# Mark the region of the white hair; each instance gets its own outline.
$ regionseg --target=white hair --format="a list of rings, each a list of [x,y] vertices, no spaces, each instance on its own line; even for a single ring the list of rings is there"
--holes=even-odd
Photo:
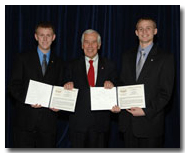
[[[89,30],[85,30],[82,35],[81,40],[82,46],[84,41],[84,36],[85,34],[96,33],[98,35],[98,39],[97,40],[98,44],[101,44],[101,38],[100,34],[96,31],[92,29],[87,29]]]

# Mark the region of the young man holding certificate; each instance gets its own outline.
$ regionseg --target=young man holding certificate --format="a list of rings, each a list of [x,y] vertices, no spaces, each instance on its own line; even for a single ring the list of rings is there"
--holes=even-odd
[[[116,72],[114,64],[110,61],[105,58],[101,58],[98,54],[98,50],[100,49],[101,43],[101,38],[98,32],[94,30],[90,29],[84,32],[82,36],[82,48],[84,52],[85,56],[84,56],[79,59],[75,60],[69,64],[68,73],[67,77],[68,81],[64,86],[65,88],[70,89],[74,87],[79,89],[78,97],[77,99],[75,112],[70,114],[69,122],[70,134],[70,138],[72,147],[78,147],[82,148],[87,147],[94,148],[103,147],[107,147],[108,143],[108,136],[110,117],[110,111],[108,110],[101,111],[99,110],[95,111],[91,111],[90,91],[90,87],[101,87],[110,88],[114,87],[116,76]]]
[[[55,147],[57,114],[55,113],[59,110],[52,108],[45,108],[38,104],[25,104],[25,100],[27,93],[28,85],[30,80],[33,80],[52,85],[62,85],[63,76],[63,65],[61,61],[54,53],[51,49],[51,44],[55,39],[56,35],[53,26],[48,22],[42,22],[36,26],[35,33],[35,38],[38,42],[38,48],[30,52],[19,53],[13,67],[12,75],[9,87],[10,92],[12,96],[16,102],[16,114],[14,122],[15,122],[14,137],[14,147],[19,148],[31,148],[35,147],[40,148],[50,147]]]
[[[144,84],[145,96],[146,108],[142,108],[136,107],[120,111],[119,126],[120,131],[124,133],[124,141],[125,147],[129,148],[129,147],[133,148],[137,147],[148,148],[161,147],[163,146],[164,126],[164,110],[170,99],[173,87],[174,79],[174,61],[172,53],[162,51],[157,45],[153,43],[154,36],[157,34],[157,29],[155,21],[149,18],[141,18],[137,23],[135,32],[139,39],[139,47],[132,50],[123,54],[122,59],[122,68],[120,78],[122,85]]]

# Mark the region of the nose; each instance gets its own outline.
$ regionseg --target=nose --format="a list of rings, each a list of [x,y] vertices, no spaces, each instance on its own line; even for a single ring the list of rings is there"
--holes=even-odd
[[[92,42],[88,43],[88,47],[92,47],[92,43],[90,43]]]
[[[45,42],[47,40],[47,36],[44,36],[43,39]]]
[[[147,29],[143,29],[143,33],[147,33],[148,30]]]

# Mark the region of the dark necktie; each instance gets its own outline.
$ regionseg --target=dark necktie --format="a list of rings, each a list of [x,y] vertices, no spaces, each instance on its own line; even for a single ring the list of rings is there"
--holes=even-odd
[[[137,80],[140,74],[142,68],[145,61],[144,59],[146,58],[144,58],[146,53],[145,54],[144,50],[141,50],[140,53],[140,58],[136,67],[136,80]]]
[[[43,57],[42,66],[42,71],[44,77],[46,70],[47,66],[46,55],[44,53]]]
[[[95,85],[95,80],[94,73],[93,60],[90,60],[89,63],[90,63],[90,67],[88,73],[88,78],[89,86],[94,87]]]

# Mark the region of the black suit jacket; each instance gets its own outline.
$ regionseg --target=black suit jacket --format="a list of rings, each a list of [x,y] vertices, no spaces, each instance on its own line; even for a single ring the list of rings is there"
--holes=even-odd
[[[47,108],[39,108],[37,109],[33,108],[29,105],[25,104],[25,100],[29,82],[30,79],[52,85],[62,85],[63,75],[63,65],[60,59],[55,56],[53,52],[51,52],[50,56],[50,60],[48,64],[45,76],[43,76],[38,54],[36,49],[34,51],[23,53],[18,54],[13,66],[12,76],[10,82],[9,87],[9,91],[13,98],[15,99],[16,103],[16,107],[15,124],[17,128],[25,130],[33,130],[38,127],[47,132],[49,131],[51,132],[56,130],[56,113]]]
[[[90,88],[88,82],[87,74],[86,72],[85,57],[76,60],[70,63],[70,65],[68,69],[68,76],[67,74],[68,81],[70,81],[74,82],[74,86],[79,89],[75,111],[74,113],[70,114],[69,120],[70,130],[74,132],[84,132],[90,129],[95,131],[102,132],[108,131],[109,127],[110,115],[110,111],[91,111],[90,98]],[[116,75],[115,65],[107,59],[99,57],[98,68],[98,72],[97,76],[96,87],[103,87],[106,80],[113,81],[111,82],[115,83]]]
[[[130,114],[124,110],[121,113],[119,119],[119,129],[123,132],[128,128],[132,127],[134,135],[140,137],[154,137],[161,136],[164,132],[164,108],[168,103],[170,99],[173,87],[174,81],[174,62],[173,55],[169,53],[162,52],[155,44],[151,50],[145,62],[139,77],[136,82],[136,64],[137,48],[123,54],[122,61],[122,68],[120,78],[122,85],[144,84],[146,108],[143,109],[146,115],[142,117],[134,117]]]

